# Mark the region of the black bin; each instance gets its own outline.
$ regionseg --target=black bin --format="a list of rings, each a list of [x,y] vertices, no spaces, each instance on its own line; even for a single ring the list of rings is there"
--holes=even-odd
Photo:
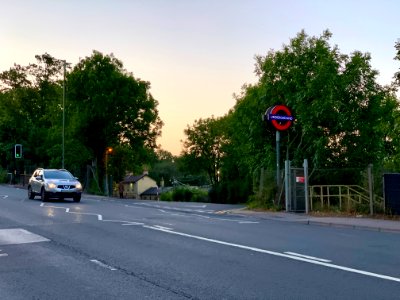
[[[400,174],[398,173],[394,173],[392,174],[385,174],[383,175],[384,179],[384,191],[385,207],[385,211],[388,213],[397,214],[395,215],[400,215]]]

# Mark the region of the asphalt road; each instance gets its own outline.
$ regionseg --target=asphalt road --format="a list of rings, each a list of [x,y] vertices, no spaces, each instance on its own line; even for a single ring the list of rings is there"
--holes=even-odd
[[[0,299],[356,299],[400,299],[400,234],[343,228],[315,226],[275,220],[264,220],[250,216],[226,214],[222,212],[238,206],[189,203],[169,203],[150,201],[124,200],[83,195],[81,204],[68,201],[53,201],[42,203],[40,199],[28,200],[26,190],[0,185]]]

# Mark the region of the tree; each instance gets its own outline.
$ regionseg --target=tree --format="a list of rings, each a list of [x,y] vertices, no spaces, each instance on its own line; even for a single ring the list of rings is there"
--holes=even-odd
[[[115,150],[109,160],[116,163],[110,169],[111,174],[117,177],[123,176],[126,171],[138,171],[146,162],[154,160],[156,146],[155,142],[160,133],[162,122],[159,117],[157,107],[158,103],[149,92],[150,83],[134,78],[132,74],[123,69],[122,63],[111,55],[105,56],[95,50],[92,56],[84,59],[67,74],[67,93],[65,108],[61,105],[62,101],[64,61],[55,58],[48,54],[35,56],[37,63],[26,66],[15,65],[7,71],[0,73],[0,141],[2,166],[14,169],[10,164],[12,156],[11,150],[14,144],[19,143],[24,145],[24,160],[19,162],[27,164],[27,173],[37,166],[61,168],[62,138],[62,123],[63,109],[65,109],[65,166],[79,176],[86,174],[86,165],[92,161],[99,162],[102,171],[104,167],[105,149],[111,145]],[[66,64],[68,71],[72,68]]]
[[[149,172],[149,176],[155,180],[161,187],[162,183],[165,186],[171,186],[173,181],[179,174],[176,163],[175,162],[176,158],[169,152],[165,150],[160,149],[156,151],[156,160],[153,162]]]
[[[126,160],[132,163],[131,157],[135,159],[136,166],[149,158],[148,154],[156,148],[156,138],[160,135],[162,123],[159,117],[157,108],[158,104],[149,91],[150,83],[134,78],[132,74],[124,70],[122,62],[117,59],[112,55],[105,55],[95,50],[92,55],[81,60],[68,75],[68,92],[67,96],[69,104],[68,109],[71,116],[69,123],[73,136],[80,141],[91,152],[92,156],[97,162],[104,162],[105,149],[110,146],[123,145],[131,158]],[[122,167],[134,170],[134,165],[129,166],[125,164]],[[127,170],[119,170],[120,173]],[[101,163],[100,167],[105,165]]]
[[[397,52],[396,53],[395,60],[396,60],[400,61],[400,40],[398,40],[395,44],[395,48]],[[400,85],[400,71],[396,72],[394,77],[395,79],[396,84],[399,85]]]
[[[36,55],[37,64],[31,64],[25,67],[15,64],[13,68],[0,74],[0,81],[2,94],[0,106],[2,106],[0,121],[0,133],[3,142],[7,148],[16,141],[24,145],[24,161],[27,165],[28,171],[37,165],[59,167],[61,148],[61,91],[62,91],[60,79],[62,62],[54,58],[47,53],[40,56]]]
[[[299,165],[304,158],[310,158],[314,167],[363,166],[383,159],[383,144],[384,136],[377,125],[388,121],[384,103],[393,101],[387,91],[376,82],[377,72],[370,67],[370,54],[363,54],[357,51],[348,56],[340,54],[337,47],[331,48],[329,44],[330,32],[326,31],[320,38],[308,37],[303,31],[280,51],[271,51],[264,57],[257,57],[258,66],[256,70],[260,77],[259,83],[246,89],[245,96],[237,102],[233,114],[237,124],[242,124],[241,130],[235,130],[234,135],[246,135],[250,137],[249,142],[256,151],[274,151],[272,139],[266,150],[259,141],[266,135],[260,134],[263,124],[243,115],[251,116],[250,112],[243,111],[250,108],[255,116],[260,115],[269,107],[277,103],[284,103],[293,109],[296,119],[292,128],[283,134],[283,144],[289,146],[283,149],[285,156]],[[371,138],[377,142],[370,144]],[[267,154],[268,161],[272,156]]]
[[[395,112],[399,109],[391,88],[380,86],[376,81],[377,71],[372,69],[370,62],[370,55],[356,51],[348,55],[341,54],[337,46],[332,47],[328,44],[332,34],[327,30],[320,37],[309,37],[303,30],[279,51],[271,50],[264,56],[256,56],[256,73],[259,78],[257,84],[244,86],[241,95],[237,96],[236,104],[229,114],[230,123],[227,135],[229,142],[223,164],[237,170],[243,176],[250,178],[262,168],[273,170],[276,164],[275,155],[275,131],[270,129],[261,119],[267,108],[280,103],[285,104],[293,110],[295,117],[294,126],[281,134],[281,158],[291,160],[293,165],[301,166],[304,158],[309,158],[311,168],[364,168],[371,163],[382,164],[388,154],[387,149],[391,149],[397,136],[388,129],[395,127]]]
[[[213,116],[210,118],[196,120],[192,126],[188,125],[184,132],[187,137],[184,143],[183,155],[186,159],[188,165],[190,165],[192,169],[203,170],[208,174],[211,183],[215,184],[219,182],[219,175],[223,153],[222,148],[226,141],[224,133],[224,118],[214,118]]]

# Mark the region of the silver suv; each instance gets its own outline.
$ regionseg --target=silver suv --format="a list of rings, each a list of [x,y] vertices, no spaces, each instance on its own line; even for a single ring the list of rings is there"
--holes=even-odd
[[[57,198],[61,199],[68,198],[72,198],[76,202],[80,202],[81,198],[82,190],[82,186],[76,177],[75,177],[68,171],[64,169],[45,169],[39,168],[34,172],[29,180],[28,187],[28,195],[29,199],[34,199],[35,195],[40,195],[42,201],[46,201],[51,198]]]

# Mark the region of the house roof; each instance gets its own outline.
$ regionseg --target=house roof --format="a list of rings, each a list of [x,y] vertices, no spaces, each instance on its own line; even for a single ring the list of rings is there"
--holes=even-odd
[[[146,176],[148,176],[147,174],[144,174],[140,175],[131,175],[127,176],[124,178],[123,183],[135,183],[141,179]]]
[[[139,195],[142,195],[140,196],[145,195],[150,195],[148,196],[155,195],[159,195],[161,193],[161,189],[157,187],[152,187],[148,189]]]

